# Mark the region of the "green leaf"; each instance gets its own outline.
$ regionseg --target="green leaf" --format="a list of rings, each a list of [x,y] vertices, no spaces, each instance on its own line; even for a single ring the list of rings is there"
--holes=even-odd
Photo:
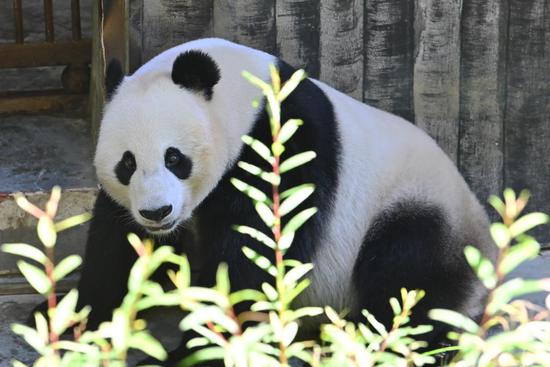
[[[298,330],[298,324],[295,322],[290,322],[284,327],[283,331],[282,340],[283,344],[287,347],[293,342],[295,337],[296,337]]]
[[[230,290],[229,276],[228,272],[228,268],[227,264],[222,262],[218,267],[216,274],[216,290],[222,294],[227,295],[229,294]]]
[[[269,283],[263,282],[265,283],[262,283],[261,287],[264,293],[270,301],[275,301],[277,300],[279,296],[277,291]]]
[[[304,201],[315,191],[315,187],[312,183],[308,185],[301,185],[301,188],[293,193],[293,194],[281,203],[279,210],[279,214],[282,216],[286,215],[298,206]]]
[[[304,279],[303,279],[297,284],[295,288],[288,291],[285,295],[285,301],[288,305],[310,285],[310,280],[306,278]]]
[[[261,301],[266,299],[263,293],[253,289],[244,289],[235,292],[229,295],[229,299],[232,306],[242,302],[249,301]]]
[[[305,152],[299,153],[283,161],[279,167],[279,171],[281,174],[307,163],[312,160],[316,157],[316,153],[312,151],[307,151]]]
[[[41,241],[45,247],[50,248],[54,247],[56,242],[57,236],[55,229],[54,223],[48,216],[43,216],[38,219],[37,230],[38,236]]]
[[[244,246],[243,245],[242,250],[246,257],[253,261],[256,265],[273,276],[277,276],[277,272],[275,268],[272,264],[270,260],[248,247]]]
[[[444,309],[433,309],[428,312],[429,317],[433,320],[442,322],[457,328],[468,332],[474,334],[478,332],[479,328],[478,324],[469,318],[455,311]]]
[[[26,257],[30,259],[34,260],[43,265],[47,262],[47,258],[45,254],[41,251],[35,247],[27,244],[19,243],[14,243],[12,244],[5,244],[0,247],[0,249],[4,252],[20,256]]]
[[[129,347],[140,350],[148,355],[153,357],[159,360],[164,361],[167,357],[167,353],[161,344],[153,337],[149,333],[145,331],[139,331],[141,332],[136,332],[131,335],[128,341]]]
[[[276,245],[274,241],[268,236],[262,232],[251,227],[240,225],[238,226],[234,226],[234,229],[238,232],[244,234],[246,234],[264,244],[270,248],[274,249]]]
[[[51,286],[50,281],[46,275],[42,270],[35,266],[25,262],[20,260],[16,263],[19,269],[26,279],[36,291],[45,296],[49,291]]]
[[[510,233],[507,226],[502,223],[493,223],[490,228],[491,235],[496,245],[500,248],[504,248],[510,244],[511,239]]]
[[[401,314],[402,310],[401,305],[397,299],[398,298],[392,297],[391,297],[389,301],[391,307],[393,312],[394,316],[397,316]]]
[[[274,163],[274,157],[271,156],[271,152],[269,148],[264,144],[260,141],[249,136],[245,135],[240,139],[246,144],[252,148],[257,154],[269,163],[272,164]]]
[[[496,210],[499,215],[503,218],[505,217],[505,205],[503,201],[497,196],[493,195],[491,195],[488,200],[489,204]]]
[[[536,258],[538,254],[540,249],[540,245],[532,238],[526,238],[526,239],[510,248],[510,249],[502,260],[500,264],[500,270],[504,276],[513,270],[519,265],[527,260]]]
[[[54,279],[57,281],[63,278],[70,273],[76,269],[82,262],[81,257],[77,255],[70,255],[59,262],[59,263],[55,268],[53,272]]]
[[[491,315],[497,312],[501,307],[509,302],[514,298],[522,296],[527,294],[539,292],[544,290],[544,282],[540,280],[515,278],[501,285],[497,288],[494,291],[491,303],[487,306],[487,310]]]
[[[59,335],[63,333],[72,321],[74,315],[77,302],[78,298],[78,292],[76,289],[72,289],[69,293],[64,296],[57,306],[53,315],[52,320],[52,329],[55,333]]]
[[[307,316],[308,317],[314,317],[320,315],[324,312],[322,308],[320,307],[302,307],[291,312],[291,316],[288,318],[291,320],[297,320]]]
[[[256,166],[246,162],[242,161],[238,162],[238,166],[249,173],[256,176],[273,185],[280,185],[280,177],[276,175],[272,172],[265,172],[260,168]]]
[[[180,324],[180,330],[186,330],[193,329],[197,326],[203,325],[209,322],[212,322],[222,327],[230,333],[234,334],[238,332],[239,328],[238,324],[233,319],[228,316],[217,306],[205,306],[192,312],[183,319]]]
[[[284,235],[291,232],[295,232],[310,218],[318,211],[317,208],[308,208],[295,215],[284,227],[282,233]]]
[[[34,315],[35,324],[36,330],[42,339],[46,342],[48,341],[49,337],[49,329],[48,322],[45,317],[41,312],[35,312]]]
[[[278,101],[281,102],[285,100],[297,87],[301,81],[307,77],[307,75],[303,69],[299,69],[285,82],[278,95]]]
[[[22,336],[29,345],[41,354],[44,354],[46,349],[46,341],[41,338],[37,331],[27,326],[20,324],[14,324],[10,327],[14,333]]]
[[[490,289],[496,286],[497,282],[497,278],[494,267],[491,261],[481,255],[480,251],[476,248],[472,246],[467,246],[464,250],[465,255],[468,262],[478,277],[487,288]]]
[[[310,271],[313,269],[313,264],[308,263],[306,264],[302,264],[299,266],[297,266],[292,269],[284,276],[283,281],[286,286],[291,287],[295,284]]]
[[[269,206],[263,202],[257,201],[254,205],[255,208],[258,214],[262,220],[268,227],[272,227],[274,223],[275,219],[274,215]]]
[[[375,318],[375,316],[366,310],[362,310],[362,313],[366,318],[369,323],[381,336],[386,337],[388,334],[387,330],[384,325]]]
[[[290,119],[282,126],[278,136],[278,141],[282,144],[283,144],[289,140],[295,133],[302,124],[303,126],[303,121],[300,119]]]
[[[267,196],[261,191],[258,189],[240,180],[235,178],[231,178],[230,181],[237,189],[245,194],[255,201],[262,202],[267,202],[268,200]]]
[[[279,245],[279,249],[284,252],[286,250],[292,245],[293,240],[295,236],[295,232],[290,232],[283,234],[280,238],[278,245]]]
[[[549,216],[543,213],[530,213],[518,219],[510,226],[509,230],[513,238],[517,236],[526,232],[537,226],[548,223],[549,219]]]
[[[55,229],[58,233],[65,230],[82,224],[88,221],[92,218],[92,214],[90,213],[84,213],[82,214],[76,215],[63,220],[59,222],[55,223]]]
[[[216,360],[223,360],[225,355],[225,351],[222,347],[214,346],[215,347],[202,348],[193,353],[184,359],[178,366],[183,367],[192,366],[200,363],[201,362]]]

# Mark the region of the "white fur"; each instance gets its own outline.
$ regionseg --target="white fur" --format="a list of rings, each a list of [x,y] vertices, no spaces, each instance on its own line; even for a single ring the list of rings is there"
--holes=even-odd
[[[237,159],[241,146],[240,137],[249,131],[257,113],[250,103],[260,97],[260,91],[241,77],[241,71],[246,70],[265,80],[269,79],[268,66],[275,58],[263,52],[217,39],[204,39],[177,46],[155,57],[130,77],[126,77],[106,109],[100,133],[95,163],[100,181],[111,196],[122,205],[130,209],[139,222],[137,210],[169,204],[175,207],[170,219],[185,220],[215,186],[227,168]],[[327,230],[316,255],[311,285],[302,298],[302,303],[322,305],[328,304],[338,309],[357,308],[351,281],[351,269],[356,259],[364,236],[373,218],[387,207],[403,199],[426,199],[442,208],[452,227],[453,234],[474,233],[486,240],[487,220],[482,209],[453,164],[430,137],[412,124],[398,117],[363,104],[320,82],[315,81],[333,104],[342,144],[341,167],[332,215],[326,226]],[[190,92],[175,85],[170,78],[173,61],[179,54],[188,49],[200,49],[209,54],[221,68],[221,81],[214,87],[213,100],[207,101],[199,94]],[[193,172],[188,180],[178,180],[164,168],[163,159],[164,152],[168,146],[174,146],[193,159]],[[126,149],[136,155],[137,170],[127,187],[119,183],[114,174],[114,167]]]

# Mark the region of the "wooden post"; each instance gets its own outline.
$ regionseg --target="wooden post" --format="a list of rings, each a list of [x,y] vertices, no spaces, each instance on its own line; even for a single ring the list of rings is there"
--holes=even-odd
[[[271,53],[274,53],[276,48],[276,40],[274,6],[276,0],[241,0],[237,1],[227,0],[214,0],[214,35],[220,37]]]
[[[23,28],[23,24],[22,5],[21,0],[14,0],[13,3],[14,14],[15,32],[15,42],[19,44],[22,44],[24,40]]]
[[[53,42],[54,40],[54,32],[53,11],[53,7],[52,0],[44,0],[44,8],[45,30],[45,38],[47,42]]]
[[[79,0],[71,0],[71,7],[72,35],[72,39],[76,41],[81,39],[81,33],[80,10],[80,5]]]
[[[320,79],[358,100],[362,100],[363,94],[363,6],[363,2],[359,0],[321,0],[320,7]]]
[[[550,2],[543,0],[510,0],[507,81],[506,115],[504,127],[505,131],[505,168],[504,173],[506,186],[516,189],[528,189],[534,194],[528,211],[539,210],[550,214],[550,155],[549,151],[550,129]],[[547,225],[532,232],[539,241],[550,241]]]
[[[415,123],[429,133],[434,138],[453,161],[457,161],[459,127],[460,35],[460,20],[462,4],[462,0],[415,0],[416,17],[415,21],[416,57],[414,67],[414,101]]]
[[[277,54],[284,60],[297,69],[301,68],[305,69],[309,76],[317,78],[319,74],[319,29],[320,25],[319,0],[277,0],[275,9],[277,30]]]
[[[410,121],[414,121],[413,104],[413,88],[414,30],[413,26],[414,22],[413,2],[406,0],[365,0],[365,23],[364,40],[365,54],[364,93],[363,100],[371,105],[396,114]]]
[[[464,2],[462,14],[460,86],[460,127],[458,165],[466,180],[475,191],[480,200],[483,204],[491,194],[500,195],[503,187],[503,129],[505,90],[505,64],[507,11],[505,2],[498,0],[470,0]]]

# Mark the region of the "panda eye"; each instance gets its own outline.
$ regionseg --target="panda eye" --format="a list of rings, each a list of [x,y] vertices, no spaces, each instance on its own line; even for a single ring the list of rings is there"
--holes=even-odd
[[[174,175],[180,179],[186,179],[190,176],[192,167],[192,162],[188,157],[181,153],[181,151],[173,147],[171,147],[166,150],[164,159],[166,168],[171,171]]]
[[[165,163],[167,167],[171,167],[175,166],[179,163],[180,159],[180,157],[176,152],[172,151],[167,151],[165,159]]]
[[[133,157],[134,156],[128,155],[124,160],[124,166],[129,170],[134,170],[136,167],[135,161]]]
[[[128,185],[131,177],[136,169],[136,163],[135,156],[129,151],[125,151],[121,159],[115,167],[115,173],[119,181],[124,185]]]

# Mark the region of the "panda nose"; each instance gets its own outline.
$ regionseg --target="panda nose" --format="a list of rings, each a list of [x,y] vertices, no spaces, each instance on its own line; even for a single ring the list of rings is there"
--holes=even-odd
[[[172,205],[168,205],[152,210],[139,210],[140,215],[146,219],[158,222],[169,215],[172,211]]]

